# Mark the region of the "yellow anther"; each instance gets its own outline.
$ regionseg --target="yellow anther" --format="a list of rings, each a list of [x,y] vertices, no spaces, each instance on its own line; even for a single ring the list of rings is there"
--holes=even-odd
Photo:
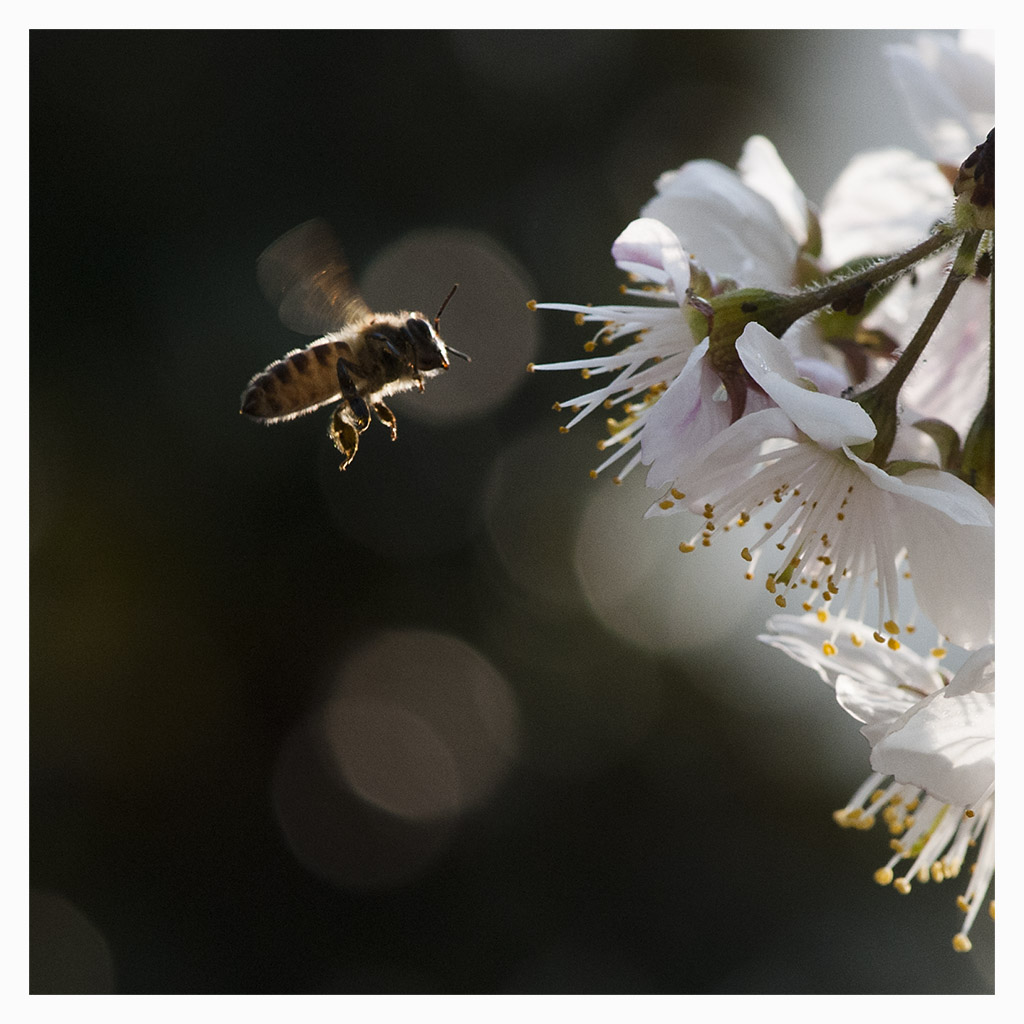
[[[831,657],[837,655],[837,650],[835,646],[830,642],[826,641],[823,645],[823,653],[827,656]]]
[[[598,471],[595,469],[591,469],[589,472],[590,477],[593,479],[597,479],[598,475]]]
[[[535,311],[537,307],[537,304],[535,300],[532,299],[527,301],[526,305],[529,310]]]
[[[596,343],[594,340],[590,340],[585,343],[583,347],[584,351],[588,353],[593,352],[596,348]]]
[[[823,609],[819,609],[816,615],[819,622],[824,623],[827,621],[828,617],[827,611]]]
[[[564,425],[560,425],[558,429],[560,434],[569,434],[569,428]]]
[[[670,509],[674,507],[674,501],[667,499],[665,499],[659,502],[659,508],[665,510]]]
[[[695,550],[695,546],[692,544],[684,543],[680,543],[679,550],[684,553],[688,553]]]
[[[621,477],[617,476],[613,477],[613,484],[617,485],[621,485],[623,481]]]
[[[970,952],[972,945],[966,933],[958,933],[953,938],[952,943],[954,950],[958,952]]]
[[[909,880],[905,875],[903,877],[896,879],[893,884],[896,891],[903,895],[909,894],[912,888]]]
[[[685,493],[682,492],[673,487],[670,490],[670,494],[677,500],[681,500],[685,499]]]
[[[555,402],[552,407],[553,411],[558,412],[562,412],[562,408],[561,403]]]
[[[705,519],[709,520],[713,518],[714,514],[714,507],[710,503],[706,503],[704,507],[703,515]]]
[[[891,869],[887,867],[883,867],[876,870],[873,877],[877,884],[886,886],[892,883],[893,879],[893,873]]]
[[[901,646],[900,642],[894,638],[890,638],[887,642],[887,646],[894,651],[899,650]]]
[[[933,648],[930,653],[934,658],[940,659],[944,657],[947,653],[946,649],[942,648]]]
[[[582,326],[585,322],[585,315],[581,312],[577,312],[574,316],[574,321],[577,326]]]
[[[892,620],[889,620],[884,623],[884,627],[889,633],[894,634],[899,634],[900,630],[899,626]]]
[[[780,594],[775,597],[775,603],[781,608],[786,608],[786,601],[784,596]]]
[[[851,634],[850,639],[853,645],[858,648],[862,647],[864,642],[857,634]]]
[[[531,373],[535,372],[535,365],[532,361],[526,365],[526,372]]]
[[[885,638],[881,634],[876,631],[872,634],[875,641],[882,644],[886,642]]]
[[[752,555],[747,547],[744,547],[741,552],[741,556],[745,561],[750,562],[753,560]]]
[[[581,376],[583,380],[589,380],[591,376],[591,372],[588,367],[581,370]]]

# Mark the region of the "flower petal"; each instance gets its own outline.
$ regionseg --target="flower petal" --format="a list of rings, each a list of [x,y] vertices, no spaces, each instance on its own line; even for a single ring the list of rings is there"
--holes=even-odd
[[[749,374],[792,420],[797,427],[826,450],[834,450],[844,445],[856,445],[875,437],[875,427],[867,413],[857,403],[806,389],[797,383],[798,376],[794,362],[782,342],[759,324],[749,323],[736,343],[736,350]]]
[[[798,245],[785,228],[773,204],[744,183],[735,171],[715,161],[695,159],[675,171],[662,174],[656,183],[658,194],[641,209],[642,216],[658,219],[672,230],[687,249],[714,275],[731,277],[749,287],[775,288],[788,287],[792,282]]]
[[[662,270],[671,279],[676,296],[681,305],[690,282],[689,261],[676,235],[662,223],[654,219],[646,217],[633,220],[612,244],[612,255],[619,267],[630,272],[637,272],[636,268]]]
[[[918,604],[939,630],[956,643],[971,650],[991,641],[994,631],[994,513],[991,505],[976,491],[952,475],[939,470],[918,469],[896,478],[846,452],[877,487],[895,496],[894,513],[899,520]]]
[[[876,771],[893,776],[897,781],[918,786],[940,801],[961,807],[970,807],[989,795],[994,787],[994,737],[995,693],[969,693],[957,696],[941,691],[922,701],[904,715],[872,749],[871,766]]]
[[[801,246],[808,240],[808,204],[806,198],[780,157],[773,144],[765,137],[757,135],[747,140],[736,168],[744,184],[763,196],[771,202],[791,237]]]

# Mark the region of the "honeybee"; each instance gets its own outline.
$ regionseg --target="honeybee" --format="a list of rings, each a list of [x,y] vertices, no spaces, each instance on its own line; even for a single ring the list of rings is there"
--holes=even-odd
[[[339,400],[330,420],[328,434],[343,457],[340,469],[345,470],[357,452],[359,435],[368,428],[372,414],[389,429],[392,441],[398,436],[395,416],[384,401],[388,396],[415,388],[424,391],[423,381],[449,368],[449,354],[470,361],[467,355],[445,344],[438,333],[439,318],[458,286],[452,288],[432,321],[419,312],[373,313],[356,290],[336,236],[326,222],[318,218],[299,224],[272,243],[257,259],[257,276],[263,294],[276,307],[283,325],[297,332],[319,337],[305,347],[293,350],[253,377],[241,395],[241,413],[268,424],[292,419]]]

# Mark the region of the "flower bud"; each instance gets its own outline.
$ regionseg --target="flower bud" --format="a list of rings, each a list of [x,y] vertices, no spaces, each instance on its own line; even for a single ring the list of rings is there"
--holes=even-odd
[[[956,196],[955,213],[957,224],[965,230],[994,230],[995,212],[994,184],[995,158],[994,127],[987,137],[962,164],[953,186],[953,191]]]

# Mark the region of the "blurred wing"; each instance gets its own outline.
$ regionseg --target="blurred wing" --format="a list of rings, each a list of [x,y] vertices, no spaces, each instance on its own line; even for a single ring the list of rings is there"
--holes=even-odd
[[[273,242],[260,256],[257,262],[257,277],[263,294],[277,310],[282,323],[290,329],[308,335],[319,335],[340,329],[350,322],[369,315],[370,311],[355,288],[339,243],[330,226],[317,217],[298,225]]]

